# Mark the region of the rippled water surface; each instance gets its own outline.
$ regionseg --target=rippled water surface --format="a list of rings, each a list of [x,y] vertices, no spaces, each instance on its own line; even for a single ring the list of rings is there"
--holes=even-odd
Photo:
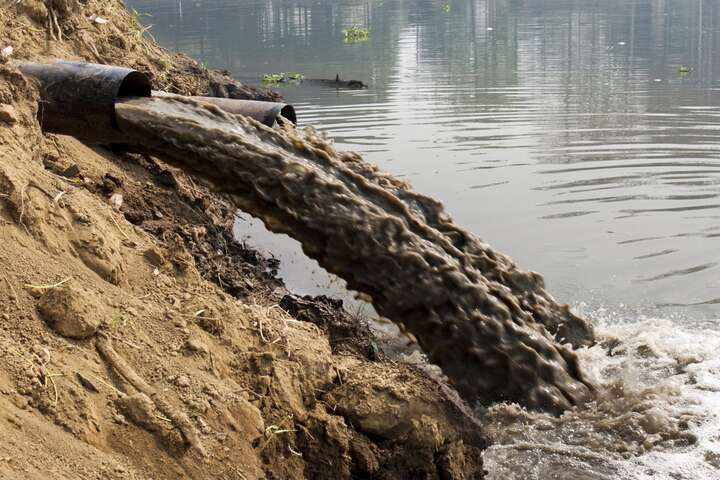
[[[210,67],[224,68],[257,84],[264,73],[299,72],[310,78],[359,79],[371,85],[366,91],[349,91],[309,85],[280,87],[284,95],[297,106],[301,123],[325,129],[341,147],[360,151],[368,160],[411,181],[418,190],[442,200],[458,222],[477,232],[488,242],[514,257],[523,267],[543,272],[553,293],[565,301],[649,309],[699,320],[715,318],[720,308],[720,121],[720,3],[710,0],[474,0],[459,1],[341,0],[130,0],[129,5],[152,16],[142,17],[160,43],[189,54]],[[323,291],[306,285],[308,264],[288,240],[274,239],[276,249],[285,259],[284,273],[290,283],[309,291]],[[345,44],[342,31],[355,25],[371,29],[368,42]],[[238,228],[257,237],[261,228],[251,222]]]
[[[595,320],[602,334],[619,339],[613,357],[597,346],[583,354],[588,370],[619,395],[588,411],[571,413],[560,421],[519,413],[504,405],[489,413],[487,426],[497,444],[485,455],[495,479],[583,478],[720,479],[720,358],[718,352],[720,296],[720,1],[702,0],[130,0],[157,39],[169,48],[187,53],[208,66],[230,70],[235,76],[257,85],[265,73],[298,72],[310,79],[358,79],[370,85],[367,90],[341,90],[309,84],[279,87],[287,99],[296,105],[301,125],[313,125],[328,132],[340,148],[358,150],[368,160],[411,182],[417,190],[443,201],[454,218],[526,268],[543,272],[551,292]],[[340,291],[341,287],[305,258],[292,240],[267,234],[255,220],[238,222],[237,233],[281,257],[283,275],[294,290],[309,293]],[[343,41],[343,30],[353,26],[370,28],[369,41],[352,44]],[[308,286],[308,269],[316,283]]]

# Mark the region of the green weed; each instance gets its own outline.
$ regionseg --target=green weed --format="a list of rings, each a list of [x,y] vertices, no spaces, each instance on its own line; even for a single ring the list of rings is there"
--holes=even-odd
[[[268,84],[276,85],[282,83],[300,83],[304,79],[304,75],[294,72],[282,72],[278,73],[267,74],[263,75],[263,83]]]
[[[343,30],[344,40],[347,43],[356,43],[366,41],[369,39],[370,33],[369,29],[361,27],[354,26],[346,30]]]
[[[142,17],[151,17],[152,15],[148,13],[139,13],[136,9],[132,9],[131,14],[130,24],[131,32],[132,36],[138,41],[152,28],[152,25],[144,25],[141,20]],[[151,39],[155,39],[150,35],[149,35]]]

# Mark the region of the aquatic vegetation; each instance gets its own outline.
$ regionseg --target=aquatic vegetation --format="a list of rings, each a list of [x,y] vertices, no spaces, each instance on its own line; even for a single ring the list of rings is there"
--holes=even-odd
[[[445,4],[441,7],[443,12],[445,13],[449,13],[451,10],[451,6],[448,2],[448,4]]]
[[[343,30],[344,40],[347,43],[356,43],[366,41],[369,39],[370,32],[368,28],[354,26],[348,29]]]
[[[295,72],[280,72],[278,73],[264,74],[262,80],[264,84],[275,85],[282,83],[299,83],[303,81],[305,75]]]

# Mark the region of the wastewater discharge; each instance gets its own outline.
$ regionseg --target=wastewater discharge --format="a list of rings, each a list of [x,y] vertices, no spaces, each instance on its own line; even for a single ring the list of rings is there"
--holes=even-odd
[[[230,195],[240,209],[261,219],[272,232],[287,234],[302,243],[304,252],[329,271],[346,280],[349,288],[369,295],[378,313],[406,327],[416,338],[431,362],[437,364],[464,399],[488,404],[499,401],[517,402],[532,409],[559,412],[592,399],[594,389],[582,372],[572,347],[588,346],[593,340],[592,326],[546,293],[541,275],[517,269],[512,260],[453,223],[439,202],[418,194],[408,186],[364,162],[357,154],[337,151],[316,131],[273,130],[243,117],[229,115],[216,107],[185,98],[127,98],[116,105],[117,122],[135,148],[159,157],[205,180],[216,190]]]

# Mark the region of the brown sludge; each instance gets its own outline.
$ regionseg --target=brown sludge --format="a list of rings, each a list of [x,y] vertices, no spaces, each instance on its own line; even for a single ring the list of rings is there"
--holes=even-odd
[[[454,225],[438,203],[414,193],[409,187],[363,163],[355,153],[337,153],[317,132],[274,131],[246,118],[229,116],[217,108],[188,99],[130,99],[117,104],[118,125],[143,151],[159,156],[209,182],[215,189],[230,194],[239,208],[262,219],[270,230],[288,234],[301,242],[306,253],[330,271],[345,279],[351,288],[369,294],[379,313],[405,325],[418,339],[431,361],[439,365],[465,399],[486,402],[501,400],[516,401],[532,408],[560,411],[587,399],[592,389],[579,370],[576,356],[562,339],[577,346],[592,342],[592,327],[546,294],[540,275],[519,271],[509,258],[492,250],[471,234]],[[547,331],[561,337],[558,342]]]

